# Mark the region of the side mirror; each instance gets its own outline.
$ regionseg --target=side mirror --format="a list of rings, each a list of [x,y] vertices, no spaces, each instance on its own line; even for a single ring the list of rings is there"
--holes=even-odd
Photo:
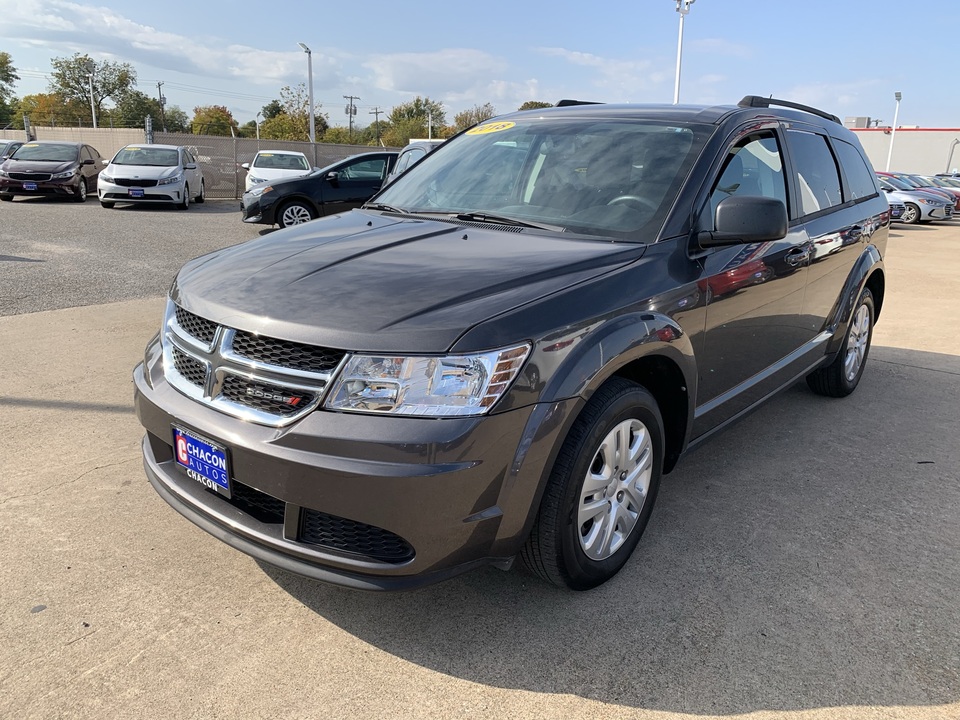
[[[721,201],[717,206],[714,231],[702,231],[697,234],[697,241],[701,248],[739,244],[748,244],[778,240],[787,236],[788,220],[785,204],[779,200],[771,198],[751,196],[738,197],[730,196]]]
[[[335,186],[338,184],[339,177],[339,173],[335,171],[331,171],[326,174],[324,178],[326,180]]]
[[[249,170],[250,168],[250,164],[249,162],[245,162],[240,165],[240,167],[246,170]]]
[[[193,170],[197,169],[197,165],[195,163],[191,163],[184,166],[184,168],[188,170]]]
[[[81,165],[92,165],[96,162],[92,159],[86,158],[88,159],[84,159],[81,161]]]

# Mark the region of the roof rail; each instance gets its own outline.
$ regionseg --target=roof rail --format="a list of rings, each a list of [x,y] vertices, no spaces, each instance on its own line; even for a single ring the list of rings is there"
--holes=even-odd
[[[554,107],[564,107],[580,105],[585,105],[604,104],[604,103],[592,101],[585,101],[569,99],[561,99]]]
[[[801,104],[779,99],[748,95],[743,98],[737,105],[741,107],[756,107],[767,108],[771,106],[777,106],[790,108],[804,111],[841,125],[843,124],[837,116],[815,108]]]

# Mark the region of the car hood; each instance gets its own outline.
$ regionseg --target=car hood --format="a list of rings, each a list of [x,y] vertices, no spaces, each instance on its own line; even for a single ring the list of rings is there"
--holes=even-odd
[[[0,167],[7,172],[25,172],[48,173],[54,174],[67,171],[77,166],[78,161],[51,161],[19,160],[11,158],[5,161]]]
[[[115,177],[135,179],[157,179],[169,177],[176,175],[181,172],[180,166],[154,166],[120,165],[110,164],[104,171],[108,176]]]
[[[299,177],[308,174],[311,170],[273,169],[252,167],[248,172],[251,176],[267,180],[291,178]]]
[[[260,239],[193,260],[180,271],[171,290],[171,297],[186,310],[221,324],[287,340],[357,351],[404,352],[444,352],[473,325],[631,262],[642,256],[645,245],[612,243],[578,237],[484,228],[431,220],[397,218],[364,211],[355,211],[275,232]]]

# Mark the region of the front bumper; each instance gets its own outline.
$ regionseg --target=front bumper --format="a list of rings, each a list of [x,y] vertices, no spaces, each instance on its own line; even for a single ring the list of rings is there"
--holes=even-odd
[[[105,182],[101,180],[98,184],[98,196],[100,201],[113,202],[146,203],[172,203],[177,204],[182,201],[183,193],[183,183],[149,187],[131,186],[123,186]]]
[[[480,418],[427,419],[410,417],[390,417],[316,411],[284,429],[270,428],[230,417],[181,394],[163,379],[162,362],[153,362],[149,384],[142,363],[134,371],[137,416],[147,431],[143,444],[145,472],[160,495],[182,515],[230,545],[261,560],[311,578],[349,587],[372,590],[405,589],[431,583],[486,563],[508,565],[524,541],[557,440],[576,401],[568,401],[549,406],[534,405]],[[230,481],[243,495],[229,500],[188,477],[173,458],[172,430],[174,424],[226,446],[230,462]],[[405,543],[410,553],[383,557],[377,542]],[[319,537],[311,529],[319,519],[325,529]]]
[[[266,222],[263,217],[263,213],[261,207],[261,196],[252,196],[246,193],[242,197],[240,206],[243,222],[248,223],[261,223]]]
[[[72,176],[68,178],[42,181],[24,181],[0,178],[0,193],[7,195],[20,196],[55,196],[72,198],[77,196],[77,176]],[[28,190],[27,186],[36,187]]]

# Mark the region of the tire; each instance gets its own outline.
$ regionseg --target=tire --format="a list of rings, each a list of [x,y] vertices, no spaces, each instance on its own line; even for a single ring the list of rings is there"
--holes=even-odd
[[[185,184],[183,189],[182,198],[181,202],[176,205],[177,209],[185,211],[189,209],[190,201],[190,196],[189,185]]]
[[[920,222],[922,215],[919,206],[913,203],[905,203],[905,210],[901,216],[900,220],[906,224],[916,224]]]
[[[73,198],[75,202],[82,203],[86,202],[87,196],[89,190],[87,186],[86,178],[81,177],[77,189],[76,194]]]
[[[875,306],[871,291],[865,288],[851,317],[843,345],[836,357],[831,363],[810,373],[806,378],[808,386],[817,394],[832,397],[845,397],[855,390],[862,376],[869,352],[872,336],[875,313]]]
[[[12,195],[2,194],[0,194],[0,201],[8,202],[12,202],[14,198]]]
[[[201,204],[205,202],[205,180],[201,179],[200,191],[198,195],[195,199],[196,204]]]
[[[114,202],[108,201],[101,201],[101,205],[103,208],[110,209],[114,208],[115,204]]]
[[[626,563],[639,541],[651,514],[659,486],[664,454],[664,435],[661,414],[653,396],[644,387],[620,378],[613,378],[597,390],[571,428],[562,446],[552,471],[530,536],[520,553],[521,561],[535,574],[553,584],[575,590],[590,590],[612,578]]]
[[[289,227],[307,222],[316,218],[317,216],[313,208],[301,201],[294,200],[283,205],[277,215],[277,224],[282,228]]]

